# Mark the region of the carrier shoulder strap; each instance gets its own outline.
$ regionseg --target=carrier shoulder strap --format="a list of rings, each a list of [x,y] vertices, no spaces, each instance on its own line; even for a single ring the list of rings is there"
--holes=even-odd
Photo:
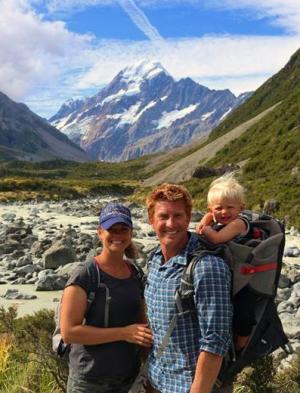
[[[199,238],[199,247],[187,256],[187,264],[184,269],[181,278],[179,287],[175,293],[175,300],[177,312],[175,312],[161,343],[158,348],[156,354],[156,358],[160,358],[168,344],[171,335],[176,325],[178,316],[186,313],[195,311],[195,307],[193,299],[194,292],[193,275],[196,264],[206,255],[211,255],[223,257],[225,250],[223,245],[215,245],[202,238]]]

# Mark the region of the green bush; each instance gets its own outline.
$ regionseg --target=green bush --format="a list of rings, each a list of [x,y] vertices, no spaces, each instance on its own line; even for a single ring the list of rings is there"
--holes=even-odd
[[[51,347],[51,335],[54,329],[53,311],[43,310],[21,318],[17,318],[17,311],[12,307],[6,311],[3,307],[0,310],[0,337],[2,340],[0,346],[0,354],[2,349],[2,354],[6,354],[5,360],[0,368],[0,393],[18,393],[22,392],[43,393],[65,393],[67,377],[67,365],[56,357],[52,352]]]

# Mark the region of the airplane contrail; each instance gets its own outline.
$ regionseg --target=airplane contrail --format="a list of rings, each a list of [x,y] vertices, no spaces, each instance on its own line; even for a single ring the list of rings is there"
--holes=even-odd
[[[163,41],[163,39],[156,28],[152,25],[147,17],[144,13],[136,4],[133,0],[116,0],[119,4],[124,10],[140,30],[152,41]]]

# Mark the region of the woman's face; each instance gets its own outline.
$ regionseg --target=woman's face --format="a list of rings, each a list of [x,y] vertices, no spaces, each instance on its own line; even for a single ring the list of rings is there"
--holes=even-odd
[[[103,246],[103,249],[107,249],[111,252],[124,252],[127,247],[131,244],[132,238],[132,229],[125,224],[121,223],[113,224],[109,229],[99,228],[98,231],[98,235],[101,242]]]

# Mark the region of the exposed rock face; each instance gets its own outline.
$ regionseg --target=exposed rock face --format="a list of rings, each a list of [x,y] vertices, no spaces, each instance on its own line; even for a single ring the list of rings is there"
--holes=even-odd
[[[50,160],[59,158],[62,159],[77,161],[88,161],[89,159],[85,152],[63,134],[52,126],[46,121],[32,112],[23,104],[16,103],[0,92],[0,157],[3,159],[14,159],[36,161]]]
[[[220,176],[226,173],[232,172],[240,169],[239,165],[232,164],[228,164],[226,165],[221,167],[215,168],[210,167],[202,166],[197,167],[192,175],[192,177],[197,178],[204,178],[214,176]]]
[[[187,78],[176,81],[166,72],[160,64],[143,62],[123,70],[113,79],[111,83],[96,95],[86,100],[69,101],[62,106],[57,114],[48,120],[82,147],[94,159],[110,161],[118,161],[130,159],[149,153],[165,150],[188,143],[192,139],[208,133],[213,128],[236,107],[247,99],[249,93],[236,97],[228,90],[217,91],[206,88]]]

